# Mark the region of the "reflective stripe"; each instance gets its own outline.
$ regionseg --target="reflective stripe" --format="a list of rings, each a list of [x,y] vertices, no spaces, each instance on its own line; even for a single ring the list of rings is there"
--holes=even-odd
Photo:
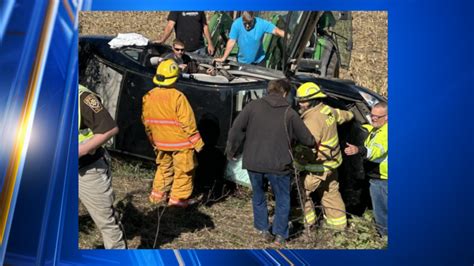
[[[313,211],[308,212],[305,216],[305,218],[306,222],[310,224],[314,223],[317,217],[315,212]]]
[[[191,143],[196,144],[201,138],[200,134],[198,133],[196,133],[196,134],[190,137],[189,140]]]
[[[332,147],[333,149],[335,145],[336,146],[338,143],[338,135],[337,135],[332,138],[326,141],[321,143],[322,145],[326,145]]]
[[[187,141],[178,142],[168,143],[156,141],[154,141],[154,144],[159,148],[193,148],[193,144],[191,142]]]
[[[336,226],[343,225],[347,224],[347,219],[345,215],[344,216],[337,218],[330,218],[324,217],[326,218],[326,222],[330,225],[334,225]]]
[[[370,158],[372,154],[372,149],[367,147],[367,153],[366,158]]]
[[[381,153],[385,153],[385,149],[384,149],[383,145],[382,145],[378,143],[371,143],[372,145],[378,148],[379,148],[379,149]]]
[[[170,119],[145,119],[145,122],[149,124],[163,125],[180,126],[181,126],[181,123],[178,121]]]
[[[335,111],[336,109],[337,115],[337,123],[340,124],[344,122],[345,122],[345,121],[342,116],[340,110],[336,108]]]
[[[327,161],[323,163],[323,166],[327,168],[329,168],[329,170],[334,169],[340,166],[341,163],[339,161],[333,160],[335,161]]]
[[[384,154],[385,153],[385,149],[384,148],[381,144],[375,143],[371,143],[372,146],[376,146],[380,150],[380,154]],[[380,163],[386,159],[384,158],[388,157],[386,155],[382,157],[381,158],[369,160],[370,161],[376,163]],[[372,157],[372,154],[374,150],[371,148],[367,148],[367,156],[365,157],[369,158]]]
[[[386,160],[387,157],[385,155],[385,157],[372,160],[369,161],[376,163],[381,163]]]
[[[79,139],[78,137],[79,144],[82,144],[86,142],[94,136],[93,132],[88,128],[87,129],[83,129],[79,130]]]
[[[381,163],[379,167],[380,171],[380,178],[383,179],[387,180],[388,178],[388,154]]]
[[[331,111],[329,106],[325,105],[321,110],[320,112],[325,114],[329,114]]]

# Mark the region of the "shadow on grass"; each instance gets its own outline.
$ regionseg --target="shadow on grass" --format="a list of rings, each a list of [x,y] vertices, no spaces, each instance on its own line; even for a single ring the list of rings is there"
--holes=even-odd
[[[192,207],[184,208],[160,206],[148,207],[149,208],[137,207],[133,202],[133,194],[129,193],[124,199],[119,202],[118,208],[123,214],[122,223],[125,229],[125,233],[127,240],[131,240],[136,236],[140,236],[140,242],[137,249],[148,249],[159,248],[163,245],[172,242],[183,233],[194,232],[207,228],[214,229],[214,224],[211,217],[201,212],[196,208]],[[133,192],[136,193],[143,193],[141,192]]]

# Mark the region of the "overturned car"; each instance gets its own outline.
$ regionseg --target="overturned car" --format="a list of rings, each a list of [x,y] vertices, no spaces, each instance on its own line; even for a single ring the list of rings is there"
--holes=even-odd
[[[370,122],[370,107],[380,101],[386,101],[385,98],[365,88],[359,87],[350,81],[322,78],[317,74],[298,71],[298,61],[304,53],[305,45],[290,40],[294,45],[286,51],[287,59],[282,63],[283,71],[231,62],[221,65],[214,65],[211,57],[190,56],[194,62],[200,69],[216,68],[216,74],[200,73],[183,73],[175,86],[186,95],[194,111],[199,130],[205,143],[205,148],[198,155],[199,164],[196,175],[197,182],[206,185],[224,177],[244,185],[249,185],[248,177],[233,169],[239,165],[227,165],[224,153],[227,137],[233,121],[246,104],[265,95],[268,81],[288,77],[294,90],[303,83],[310,81],[319,84],[328,97],[324,100],[329,106],[352,111],[356,118],[338,128],[341,146],[347,142],[361,146],[367,134],[362,125]],[[110,150],[145,159],[154,160],[155,154],[146,134],[141,120],[142,98],[147,92],[155,87],[152,80],[156,70],[152,58],[162,57],[171,51],[171,47],[165,45],[149,43],[143,46],[124,46],[112,50],[108,44],[114,37],[96,36],[81,36],[79,42],[79,50],[80,83],[100,94],[105,106],[117,122],[120,130],[109,146]],[[339,169],[341,191],[348,211],[356,214],[361,212],[362,191],[368,184],[364,179],[363,158],[356,156],[343,157],[343,163]],[[299,37],[302,43],[309,42],[302,27],[302,32],[292,34]],[[293,95],[288,96],[288,101],[296,107]]]

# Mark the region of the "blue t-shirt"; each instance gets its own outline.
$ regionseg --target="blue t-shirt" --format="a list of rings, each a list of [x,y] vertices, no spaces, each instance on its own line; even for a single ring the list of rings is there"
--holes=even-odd
[[[238,54],[238,62],[249,64],[254,63],[260,63],[265,57],[265,53],[262,46],[262,40],[266,32],[267,33],[272,33],[276,26],[269,22],[260,18],[255,18],[255,24],[253,28],[249,31],[246,30],[243,24],[242,16],[238,18],[238,19],[234,21],[231,27],[229,38],[237,41],[239,49]]]

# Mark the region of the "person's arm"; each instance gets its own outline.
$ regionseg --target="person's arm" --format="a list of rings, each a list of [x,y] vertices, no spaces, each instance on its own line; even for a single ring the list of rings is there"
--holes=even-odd
[[[214,54],[215,49],[210,34],[206,17],[206,13],[204,12],[200,12],[201,14],[201,21],[203,28],[203,34],[207,41],[207,50],[209,55],[213,56]]]
[[[78,151],[79,158],[87,154],[92,154],[97,149],[111,138],[118,133],[118,129],[117,125],[111,116],[109,112],[105,109],[100,100],[95,94],[85,93],[80,96],[81,120],[81,126],[90,129],[94,135],[85,141],[79,144]]]
[[[244,108],[241,112],[236,118],[229,132],[225,152],[228,160],[233,160],[237,154],[236,154],[238,150],[244,141],[250,115],[251,110],[252,102],[247,105]]]
[[[87,142],[79,144],[79,158],[89,153],[91,153],[97,149],[105,143],[119,132],[119,130],[117,126],[104,133],[94,133],[94,136],[87,141]]]
[[[293,112],[291,115],[291,122],[295,139],[300,143],[306,146],[312,147],[316,147],[316,142],[314,137],[309,130],[302,120],[294,110],[292,110]]]
[[[225,51],[222,57],[214,59],[216,60],[214,61],[220,62],[224,62],[227,58],[231,52],[236,42],[237,41],[233,39],[229,39],[227,42],[226,46]]]
[[[336,120],[338,125],[342,124],[353,119],[354,115],[352,112],[338,109],[337,108],[333,108],[336,114]]]
[[[284,37],[285,33],[285,31],[277,27],[275,27],[272,32],[272,34],[280,37]]]
[[[197,152],[201,151],[204,145],[204,143],[197,128],[196,122],[193,110],[186,97],[183,94],[178,97],[177,102],[177,117],[179,124],[180,122],[181,127],[188,137],[188,140],[193,144],[194,148]]]
[[[223,55],[222,56],[222,57],[215,59],[215,61],[220,62],[224,62],[230,54],[235,44],[239,37],[239,28],[238,24],[242,23],[241,22],[241,20],[237,20],[232,23],[231,29],[229,33],[229,38],[226,44],[226,47]]]
[[[143,126],[144,124],[145,132],[151,145],[152,145],[154,149],[155,147],[152,135],[151,130],[149,127],[147,122],[146,121],[145,113],[148,107],[147,106],[148,94],[146,94],[142,99],[142,117],[141,115],[142,122]]]
[[[168,20],[167,24],[164,30],[163,36],[159,39],[158,39],[157,43],[162,43],[166,42],[166,40],[170,37],[171,33],[172,32],[176,22],[172,20]]]
[[[204,35],[207,41],[208,46],[207,47],[208,52],[211,56],[213,55],[215,50],[210,34],[207,24],[204,24],[203,29]]]

